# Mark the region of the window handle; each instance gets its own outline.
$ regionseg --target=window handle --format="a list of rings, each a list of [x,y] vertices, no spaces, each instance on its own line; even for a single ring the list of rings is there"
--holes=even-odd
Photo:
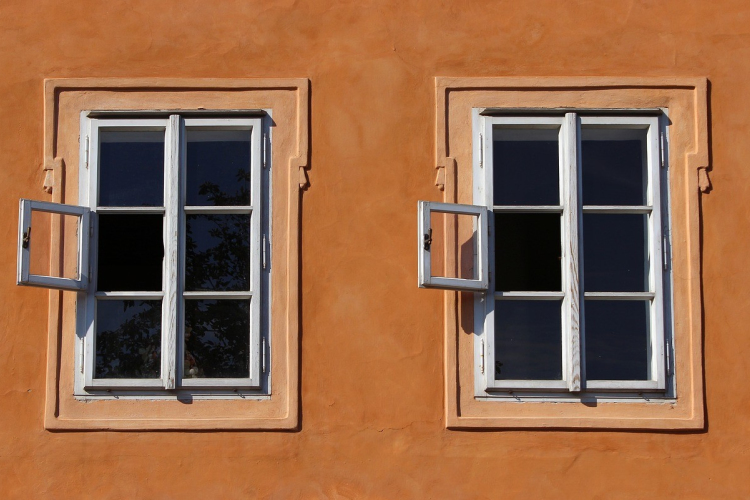
[[[22,247],[25,249],[29,248],[31,228],[30,227],[23,233],[22,240]]]
[[[432,228],[428,229],[428,233],[424,234],[424,250],[429,251],[432,241]]]

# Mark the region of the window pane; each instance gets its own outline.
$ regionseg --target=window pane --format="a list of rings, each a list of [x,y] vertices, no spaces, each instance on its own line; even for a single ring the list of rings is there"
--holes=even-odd
[[[633,292],[649,290],[647,231],[648,216],[637,214],[583,214],[584,275],[583,276],[585,291],[590,292],[604,291],[613,292]]]
[[[562,380],[561,301],[503,300],[495,302],[495,380]]]
[[[251,130],[195,130],[187,129],[187,146],[186,205],[220,206],[233,205],[250,205],[250,172]]]
[[[159,378],[161,367],[161,300],[97,300],[96,305],[96,357],[95,378]]]
[[[102,291],[162,291],[162,272],[164,252],[163,241],[163,216],[159,214],[99,214],[98,249],[98,267],[97,290]]]
[[[647,205],[645,187],[647,181],[646,144],[647,130],[587,128],[583,127],[582,132],[581,154],[582,160],[582,196],[584,205]]]
[[[212,214],[208,215],[187,215],[186,220],[186,290],[245,291],[249,290],[250,264],[250,215],[240,214]]]
[[[496,289],[500,291],[561,291],[561,243],[560,228],[561,220],[559,214],[537,213],[496,213],[495,218],[495,245],[497,282]]]
[[[559,129],[510,129],[496,127],[493,133],[494,205],[559,205],[559,152],[558,139]]]
[[[101,129],[99,135],[99,206],[163,206],[164,176],[164,131],[110,131]]]
[[[184,372],[185,378],[249,378],[250,339],[249,313],[249,300],[185,300],[185,349]]]
[[[478,248],[478,242],[477,227],[479,227],[479,217],[474,215],[443,213],[432,211],[430,226],[433,232],[430,247],[431,276],[467,279],[479,279]],[[449,235],[457,235],[448,239],[450,243],[446,249],[445,240],[446,228]],[[446,259],[454,264],[446,266]]]
[[[648,380],[648,352],[650,321],[649,302],[634,300],[629,301],[585,300],[585,332],[586,376],[587,380]]]

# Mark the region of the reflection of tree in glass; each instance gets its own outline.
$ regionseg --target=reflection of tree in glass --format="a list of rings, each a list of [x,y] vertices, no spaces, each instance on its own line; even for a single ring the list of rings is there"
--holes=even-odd
[[[249,300],[185,300],[185,350],[184,371],[185,377],[244,378],[249,376]],[[249,291],[250,267],[250,215],[240,214],[203,214],[187,216],[186,233],[186,290]],[[207,197],[211,205],[220,206],[244,205],[249,198],[249,171],[238,170],[236,177],[240,187],[234,196],[221,191],[217,184],[206,182],[201,185],[199,193]]]
[[[160,378],[161,350],[161,301],[155,300],[141,301],[137,300],[113,301],[100,300],[97,305],[96,363],[95,378]],[[114,321],[118,322],[118,327],[100,331],[101,327]]]

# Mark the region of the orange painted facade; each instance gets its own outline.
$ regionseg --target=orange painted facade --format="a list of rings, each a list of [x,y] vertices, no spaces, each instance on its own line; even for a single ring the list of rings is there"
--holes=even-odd
[[[750,498],[750,361],[750,269],[747,264],[750,137],[750,5],[745,1],[616,1],[608,2],[298,2],[91,2],[11,1],[0,5],[0,170],[0,206],[5,214],[0,230],[0,492],[4,498]],[[676,88],[704,88],[706,112],[685,113],[705,136],[704,157],[693,163],[683,157],[697,150],[686,138],[680,165],[694,167],[672,185],[684,191],[684,241],[699,254],[676,254],[696,270],[684,311],[675,321],[690,322],[697,362],[680,359],[694,370],[691,406],[684,414],[689,424],[639,429],[563,424],[564,429],[517,428],[468,430],[456,418],[452,359],[467,348],[446,346],[447,325],[456,318],[443,291],[417,289],[416,200],[444,200],[435,184],[436,166],[450,167],[441,148],[438,77],[485,78],[518,77],[518,86],[533,86],[534,78],[611,78],[604,87],[640,81],[665,89],[641,100],[652,107]],[[52,196],[44,192],[45,168],[54,168],[55,147],[74,152],[76,140],[76,124],[69,121],[78,109],[124,102],[110,87],[110,97],[91,89],[105,82],[125,82],[145,95],[160,86],[174,93],[187,84],[192,108],[209,101],[216,109],[232,109],[236,104],[215,88],[236,85],[247,91],[258,81],[307,82],[307,108],[303,110],[285,97],[272,98],[289,125],[279,143],[278,186],[285,185],[287,218],[278,219],[300,250],[285,254],[286,270],[298,279],[274,289],[299,292],[274,298],[295,346],[285,382],[288,400],[273,415],[285,418],[285,431],[172,424],[162,431],[137,425],[65,425],[59,417],[92,416],[71,401],[64,382],[71,359],[58,359],[53,326],[59,324],[61,346],[70,338],[69,317],[50,308],[58,292],[15,286],[18,198],[53,200],[57,193],[75,196],[74,178],[55,177]],[[50,94],[62,104],[59,125],[49,126],[49,79],[86,79],[77,91]],[[708,167],[712,189],[700,195],[699,168]],[[306,158],[299,158],[298,131],[307,130]],[[456,164],[459,201],[465,158]],[[307,181],[299,166],[305,166],[310,185],[296,198],[299,184]],[[69,175],[78,163],[64,158]]]

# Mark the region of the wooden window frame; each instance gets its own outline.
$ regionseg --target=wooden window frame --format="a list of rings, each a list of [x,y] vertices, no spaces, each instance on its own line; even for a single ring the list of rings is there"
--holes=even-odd
[[[668,257],[662,251],[662,244],[670,229],[662,224],[662,190],[661,147],[664,132],[658,116],[637,114],[638,109],[627,114],[593,115],[568,112],[558,117],[483,115],[475,112],[475,140],[480,149],[478,161],[474,161],[474,203],[494,212],[561,213],[562,292],[495,292],[494,280],[490,281],[488,293],[476,293],[474,301],[476,342],[475,361],[479,372],[475,380],[475,396],[481,398],[510,398],[517,400],[560,397],[561,392],[567,400],[577,401],[606,392],[609,400],[643,397],[643,392],[657,398],[672,397],[673,391],[668,389],[665,358],[672,355],[665,352],[666,339],[672,332],[664,313],[664,280],[670,280]],[[562,300],[562,380],[494,380],[494,308],[496,300]],[[588,381],[582,373],[585,352],[582,348],[584,298],[599,300],[650,299],[649,380]],[[580,261],[583,247],[582,218],[583,213],[636,213],[648,215],[649,290],[645,292],[583,292],[579,278]],[[558,128],[560,187],[560,206],[502,206],[493,204],[493,132],[496,127]],[[647,177],[645,185],[648,204],[644,206],[584,206],[578,192],[581,181],[580,132],[583,127],[614,129],[647,129]],[[490,275],[495,277],[495,258],[490,258]],[[494,217],[489,217],[490,234],[494,234]],[[490,256],[494,257],[494,238],[490,238]]]
[[[261,228],[266,227],[270,187],[267,175],[271,160],[260,155],[270,147],[270,138],[263,117],[190,118],[175,113],[165,117],[132,118],[115,114],[103,117],[91,117],[86,113],[81,117],[82,142],[81,158],[86,162],[79,175],[80,202],[91,212],[92,228],[90,235],[90,285],[80,292],[77,302],[78,332],[79,341],[76,345],[76,396],[102,399],[138,397],[198,397],[216,395],[230,396],[238,389],[244,390],[242,396],[267,394],[270,384],[266,381],[265,350],[268,340],[261,327],[270,323],[267,297],[270,265],[263,269],[261,242],[270,246],[270,232]],[[251,300],[250,357],[250,375],[246,378],[189,379],[183,377],[184,302],[186,298],[217,298],[229,296]],[[96,301],[122,298],[146,300],[162,299],[161,379],[94,379]],[[159,292],[95,292],[97,260],[98,213],[152,213],[165,214],[163,234],[165,251],[163,266],[163,290]],[[251,271],[250,290],[246,292],[190,292],[184,290],[186,215],[195,213],[207,214],[226,213],[251,214],[250,267]],[[164,179],[164,207],[98,207],[98,157],[99,133],[101,129],[141,131],[163,130],[165,134]],[[216,130],[249,130],[251,134],[251,204],[243,207],[184,206],[186,170],[186,131],[190,128],[208,128]]]

